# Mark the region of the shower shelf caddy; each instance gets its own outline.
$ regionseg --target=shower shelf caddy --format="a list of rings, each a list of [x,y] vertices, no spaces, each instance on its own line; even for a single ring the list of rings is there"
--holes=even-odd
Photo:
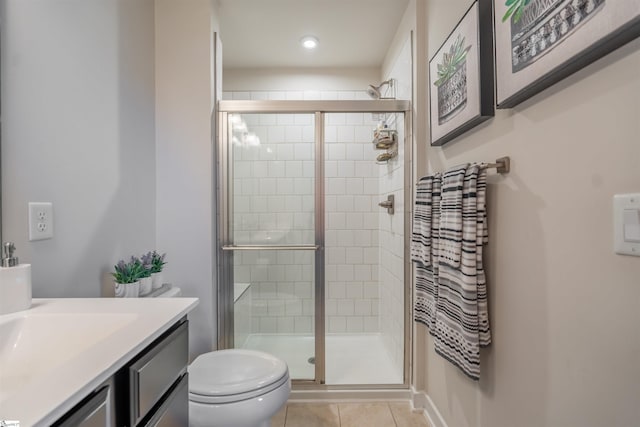
[[[386,152],[381,154],[376,157],[376,162],[379,164],[384,164],[398,155],[398,150],[397,146],[398,140],[398,134],[396,130],[385,128],[381,129],[376,129],[374,132],[374,138],[372,142],[374,145],[375,149],[382,150],[386,150]]]
[[[378,129],[374,131],[374,138],[372,142],[376,149],[387,150],[391,148],[397,144],[398,138],[398,134],[396,130],[386,129]]]

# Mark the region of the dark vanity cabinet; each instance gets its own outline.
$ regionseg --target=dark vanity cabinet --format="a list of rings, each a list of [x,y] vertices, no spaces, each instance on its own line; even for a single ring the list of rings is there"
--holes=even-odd
[[[52,426],[60,427],[188,427],[188,322],[186,317],[179,321],[117,371],[115,375],[98,387]]]
[[[126,368],[127,381],[129,392],[127,418],[127,424],[119,422],[119,425],[154,427],[159,426],[168,427],[188,426],[188,375],[187,371],[188,359],[188,322],[184,320],[173,327],[138,355]]]
[[[114,426],[114,390],[113,377],[91,393],[57,422],[52,425],[56,427],[93,427]]]

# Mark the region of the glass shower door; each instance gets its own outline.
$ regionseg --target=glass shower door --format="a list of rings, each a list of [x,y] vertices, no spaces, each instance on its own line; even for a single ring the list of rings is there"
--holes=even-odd
[[[227,283],[233,283],[233,302],[229,308],[233,311],[233,347],[266,351],[286,361],[293,379],[315,380],[315,285],[317,252],[315,202],[316,154],[314,114],[251,114],[228,114],[226,122],[227,141],[228,233],[223,249],[232,274]]]

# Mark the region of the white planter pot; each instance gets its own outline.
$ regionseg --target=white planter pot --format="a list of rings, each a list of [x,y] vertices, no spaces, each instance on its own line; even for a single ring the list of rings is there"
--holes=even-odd
[[[151,274],[152,284],[152,290],[156,290],[162,287],[163,283],[163,275],[162,271],[157,273],[153,273]]]
[[[139,295],[140,287],[140,283],[139,281],[125,284],[115,283],[115,297],[133,298],[137,298]]]
[[[140,296],[144,296],[148,294],[152,291],[152,279],[151,277],[147,277],[145,278],[141,278],[140,281],[140,285],[139,294]]]

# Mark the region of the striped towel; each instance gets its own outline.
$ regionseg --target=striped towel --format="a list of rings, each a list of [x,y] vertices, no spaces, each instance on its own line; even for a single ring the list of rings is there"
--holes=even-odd
[[[457,366],[470,378],[478,381],[480,372],[480,347],[490,345],[491,339],[488,317],[486,283],[482,260],[482,246],[488,242],[486,207],[486,172],[479,164],[457,166],[446,171],[442,177],[439,230],[432,229],[431,248],[436,241],[437,254],[431,253],[432,265],[428,266],[416,261],[416,289],[415,320],[427,325],[434,338],[436,352]],[[431,224],[436,223],[434,215],[439,213],[432,208]]]
[[[488,243],[488,225],[486,203],[487,173],[485,168],[480,167],[478,174],[476,191],[477,195],[477,220],[476,241],[476,260],[478,313],[479,343],[481,347],[485,347],[491,344],[491,334],[489,320],[486,281],[486,277],[483,264],[483,246]]]
[[[463,199],[463,187],[465,180],[465,173],[469,164],[465,164],[450,169],[445,172],[442,179],[442,196],[440,213],[441,217],[440,222],[440,250],[439,263],[444,264],[452,268],[460,268],[462,248],[463,209],[462,211]]]
[[[416,288],[414,310],[415,320],[425,324],[431,331],[435,320],[435,308],[437,297],[437,285],[435,281],[438,269],[438,250],[441,189],[441,173],[421,179],[417,184],[411,247],[411,258],[416,264]]]
[[[432,237],[435,235],[436,242],[438,237],[438,228],[440,201],[440,194],[441,176],[439,173],[432,176],[421,178],[416,187],[416,196],[413,223],[412,238],[410,250],[412,261],[419,262],[426,266],[432,265],[432,249],[433,241]]]

